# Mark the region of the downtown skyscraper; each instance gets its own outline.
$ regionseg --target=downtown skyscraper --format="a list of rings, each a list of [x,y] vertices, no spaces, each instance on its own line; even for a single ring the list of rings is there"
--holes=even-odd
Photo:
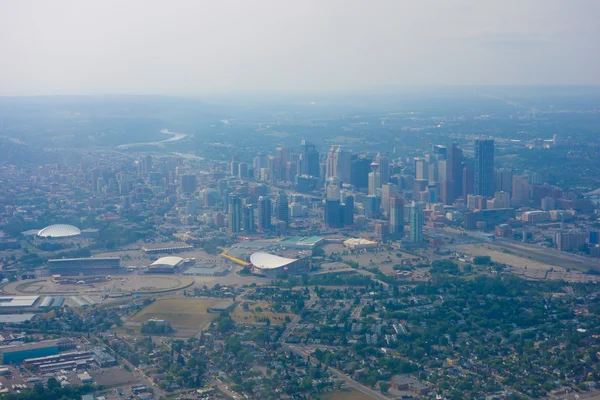
[[[320,175],[319,154],[317,150],[315,145],[306,140],[302,140],[301,145],[301,150],[299,164],[299,169],[300,175],[306,175],[315,177],[319,177]]]
[[[258,225],[259,229],[263,232],[271,232],[271,223],[272,203],[270,198],[266,196],[260,196],[258,200]]]
[[[240,232],[242,228],[242,201],[239,195],[235,194],[229,194],[228,215],[228,220],[229,230],[234,233]]]
[[[410,226],[410,242],[415,243],[421,243],[423,240],[423,213],[420,204],[413,201],[411,205],[409,218]]]
[[[486,197],[494,197],[495,185],[494,179],[495,177],[494,168],[494,139],[477,139],[475,142],[475,153],[474,184],[474,194]]]

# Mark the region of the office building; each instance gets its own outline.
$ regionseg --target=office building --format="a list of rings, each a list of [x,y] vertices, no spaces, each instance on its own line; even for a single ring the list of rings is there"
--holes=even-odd
[[[374,161],[379,165],[379,171],[381,184],[385,184],[389,182],[390,176],[390,164],[389,155],[385,154],[378,153]]]
[[[300,156],[299,167],[300,175],[304,175],[316,177],[320,176],[319,154],[315,145],[306,140],[302,140],[301,145],[301,152]]]
[[[512,193],[512,170],[509,168],[501,168],[499,169],[495,169],[495,188],[496,192],[501,191]]]
[[[380,197],[372,195],[368,195],[363,198],[363,206],[365,213],[368,218],[378,218],[380,215],[380,207],[381,209],[380,201],[381,201]]]
[[[343,216],[344,225],[353,225],[354,223],[354,197],[350,195],[348,195],[344,197],[343,204],[344,218]]]
[[[254,213],[254,209],[252,205],[247,205],[243,207],[242,212],[242,229],[246,232],[251,233],[255,232]]]
[[[371,164],[371,169],[372,171],[373,172],[369,173],[368,181],[369,179],[368,194],[371,195],[377,195],[378,191],[378,189],[381,189],[381,177],[379,171],[379,166],[376,162]]]
[[[330,149],[328,153],[326,165],[326,177],[328,178],[337,176],[343,183],[350,183],[351,179],[351,168],[352,156],[350,152],[344,151],[340,145],[333,145]]]
[[[289,225],[289,212],[288,197],[285,192],[280,192],[277,197],[276,204],[276,217],[278,221],[282,221],[285,225],[286,229]]]
[[[493,197],[495,186],[494,177],[494,140],[490,139],[477,139],[475,142],[475,157],[474,180],[474,190],[475,194],[487,197]]]
[[[340,200],[341,192],[341,181],[339,177],[334,176],[327,179],[326,192],[326,199],[329,200]]]
[[[428,168],[428,164],[424,158],[415,158],[415,172],[416,180],[428,180],[429,174]]]
[[[184,174],[182,175],[181,176],[181,190],[183,194],[187,195],[191,195],[196,189],[196,176],[192,174]]]
[[[328,228],[339,228],[343,227],[343,220],[344,216],[342,213],[342,207],[339,199],[335,200],[325,200],[324,221]]]
[[[463,199],[467,199],[468,195],[474,194],[474,163],[470,160],[463,165],[462,176],[462,195]]]
[[[351,181],[350,183],[358,189],[368,188],[368,176],[371,171],[371,159],[362,157],[354,156],[351,162]]]
[[[423,213],[420,204],[413,201],[410,208],[409,223],[410,221],[410,242],[415,243],[421,243],[423,240]]]
[[[263,232],[271,232],[271,223],[272,203],[269,197],[264,196],[260,196],[258,203],[258,225],[259,229]]]
[[[239,195],[235,194],[229,194],[228,215],[228,225],[230,231],[234,233],[240,232],[242,227],[242,201]]]
[[[462,149],[455,143],[453,143],[450,148],[446,165],[446,174],[445,181],[446,183],[442,191],[442,197],[445,204],[452,204],[456,198],[461,196],[463,183],[463,156]]]
[[[390,234],[395,237],[398,238],[402,236],[404,232],[404,199],[401,197],[395,195],[390,198],[389,203],[389,212],[390,230]]]
[[[512,175],[512,204],[516,206],[521,206],[525,205],[529,203],[530,195],[530,187],[528,177],[527,175]]]
[[[398,190],[398,186],[394,184],[388,183],[382,185],[381,196],[382,207],[384,215],[389,216],[390,214],[390,202],[391,198],[397,195],[399,191]]]

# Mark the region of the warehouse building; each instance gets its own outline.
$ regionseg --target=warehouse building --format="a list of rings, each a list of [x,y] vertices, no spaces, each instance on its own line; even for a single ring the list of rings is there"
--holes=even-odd
[[[3,363],[19,363],[26,359],[31,358],[44,357],[54,355],[74,347],[73,342],[68,339],[57,339],[53,340],[48,340],[37,342],[15,344],[4,346],[0,346],[0,355]]]
[[[148,273],[173,273],[182,266],[184,265],[185,261],[183,258],[175,256],[168,256],[166,257],[162,257],[152,263],[148,268]]]

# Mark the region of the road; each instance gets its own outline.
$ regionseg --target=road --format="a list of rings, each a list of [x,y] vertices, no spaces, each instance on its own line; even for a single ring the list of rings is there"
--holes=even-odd
[[[156,396],[157,397],[166,397],[167,393],[162,390],[154,381],[125,358],[114,352],[109,346],[105,346],[112,352],[114,356],[118,358],[126,365],[130,368],[132,374],[137,377],[140,381],[145,383],[147,388],[151,388]],[[99,342],[104,343],[100,338],[95,335],[91,336]]]
[[[390,398],[357,382],[341,371],[328,365],[328,370],[338,378],[344,380],[347,386],[359,391],[377,400],[389,400]],[[294,345],[284,345],[284,349],[285,348],[306,359],[311,354],[304,350],[302,346]],[[314,357],[311,357],[311,362],[316,365],[320,362]]]
[[[280,337],[278,341],[281,344],[285,343],[285,341],[294,330],[298,324],[301,319],[301,315],[296,315],[294,319],[286,326],[286,330],[284,332]],[[310,293],[310,298],[305,304],[304,309],[310,309],[318,299],[316,294],[312,288],[309,289]]]

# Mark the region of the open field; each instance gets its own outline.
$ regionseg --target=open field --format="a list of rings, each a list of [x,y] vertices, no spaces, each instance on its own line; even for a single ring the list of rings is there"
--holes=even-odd
[[[158,300],[143,309],[128,320],[127,323],[141,324],[152,318],[168,320],[173,328],[178,330],[198,332],[217,316],[217,314],[209,314],[207,309],[222,300],[216,299],[184,298],[174,298]]]
[[[367,400],[374,398],[366,394],[354,389],[350,390],[338,390],[319,396],[320,399],[329,400]]]
[[[540,262],[514,254],[506,253],[498,250],[486,244],[470,244],[468,245],[463,245],[451,246],[451,248],[461,253],[465,253],[471,256],[491,256],[492,261],[509,265],[517,268],[539,270],[545,271],[553,268],[556,271],[565,271],[565,268],[555,265],[548,264]]]
[[[290,321],[296,316],[292,313],[276,313],[271,309],[272,305],[270,303],[264,302],[244,301],[237,306],[231,314],[232,319],[237,323],[246,324],[265,324],[264,319],[269,318],[271,325],[281,325],[286,323],[285,317],[287,316]],[[244,311],[244,304],[248,304],[248,311]],[[263,311],[256,311],[257,308]]]

